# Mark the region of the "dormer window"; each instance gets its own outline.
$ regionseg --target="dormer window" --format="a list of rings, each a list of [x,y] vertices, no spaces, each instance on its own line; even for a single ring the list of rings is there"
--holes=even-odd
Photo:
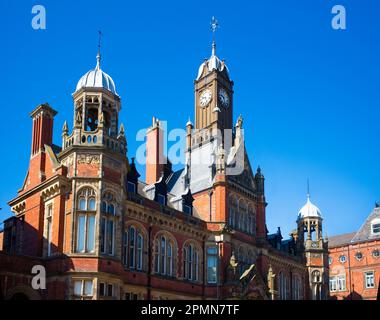
[[[380,219],[374,219],[371,224],[371,230],[372,234],[379,235],[380,235]]]
[[[160,194],[158,194],[157,197],[158,204],[159,203],[162,205],[166,205],[166,199],[164,195]]]
[[[128,181],[127,186],[128,192],[132,193],[136,193],[136,184],[132,182]]]

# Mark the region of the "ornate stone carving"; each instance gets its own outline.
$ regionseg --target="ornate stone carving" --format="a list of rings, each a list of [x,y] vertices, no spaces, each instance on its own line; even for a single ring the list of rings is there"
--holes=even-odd
[[[99,164],[100,162],[100,157],[97,155],[93,155],[87,154],[85,155],[81,154],[83,155],[78,155],[78,156],[77,160],[78,164]]]

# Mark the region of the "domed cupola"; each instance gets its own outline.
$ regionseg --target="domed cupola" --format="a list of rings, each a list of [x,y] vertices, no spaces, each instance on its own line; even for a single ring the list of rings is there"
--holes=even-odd
[[[225,71],[228,78],[230,78],[229,75],[229,71],[227,66],[224,61],[219,59],[216,54],[216,45],[215,41],[213,41],[212,46],[212,54],[210,58],[206,60],[201,64],[199,68],[198,73],[196,80],[198,80],[201,78],[214,70],[221,72]]]
[[[116,95],[117,95],[115,84],[112,78],[108,74],[101,70],[100,65],[101,57],[99,52],[97,58],[97,64],[95,69],[89,71],[84,75],[81,78],[78,82],[76,87],[76,91],[78,91],[82,88],[102,88],[107,90],[111,92]]]
[[[322,218],[321,212],[319,208],[313,204],[310,200],[310,197],[308,193],[307,197],[307,201],[305,205],[301,208],[298,215],[298,219],[309,218]]]

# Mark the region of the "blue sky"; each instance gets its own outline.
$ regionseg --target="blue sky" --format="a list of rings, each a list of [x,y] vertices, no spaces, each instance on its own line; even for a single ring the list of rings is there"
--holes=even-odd
[[[42,102],[47,102],[60,113],[55,118],[54,143],[60,144],[61,127],[66,119],[72,129],[73,108],[71,96],[80,77],[96,65],[97,29],[103,31],[102,68],[113,77],[122,100],[121,120],[125,123],[130,158],[138,146],[134,136],[139,129],[149,126],[153,115],[168,121],[169,129],[183,127],[194,111],[193,83],[200,63],[211,54],[210,18],[215,15],[221,25],[217,33],[217,54],[226,61],[235,84],[234,105],[235,120],[240,113],[244,118],[246,145],[253,167],[260,165],[266,178],[267,226],[272,232],[280,225],[286,234],[294,228],[298,211],[306,200],[306,180],[310,179],[311,200],[321,208],[324,219],[324,231],[330,235],[357,230],[380,198],[379,86],[380,56],[380,4],[375,0],[347,1],[276,0],[246,1],[172,1],[22,1],[0,0],[1,20],[0,79],[2,122],[1,126],[0,193],[1,220],[8,216],[10,211],[6,204],[21,186],[26,173],[30,153],[31,123],[29,112]],[[344,5],[347,11],[347,30],[338,31],[331,28],[331,8],[338,3]],[[36,4],[45,5],[47,13],[47,29],[36,31],[31,28],[31,7]]]

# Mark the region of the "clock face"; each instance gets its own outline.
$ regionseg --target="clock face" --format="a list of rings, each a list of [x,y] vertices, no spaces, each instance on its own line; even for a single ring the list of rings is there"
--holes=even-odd
[[[229,105],[229,96],[227,92],[224,89],[220,89],[219,92],[218,97],[219,95],[219,99],[223,107],[227,108]]]
[[[200,105],[203,107],[207,106],[211,100],[212,96],[212,94],[211,90],[207,89],[208,90],[203,91],[201,95],[200,96]]]

